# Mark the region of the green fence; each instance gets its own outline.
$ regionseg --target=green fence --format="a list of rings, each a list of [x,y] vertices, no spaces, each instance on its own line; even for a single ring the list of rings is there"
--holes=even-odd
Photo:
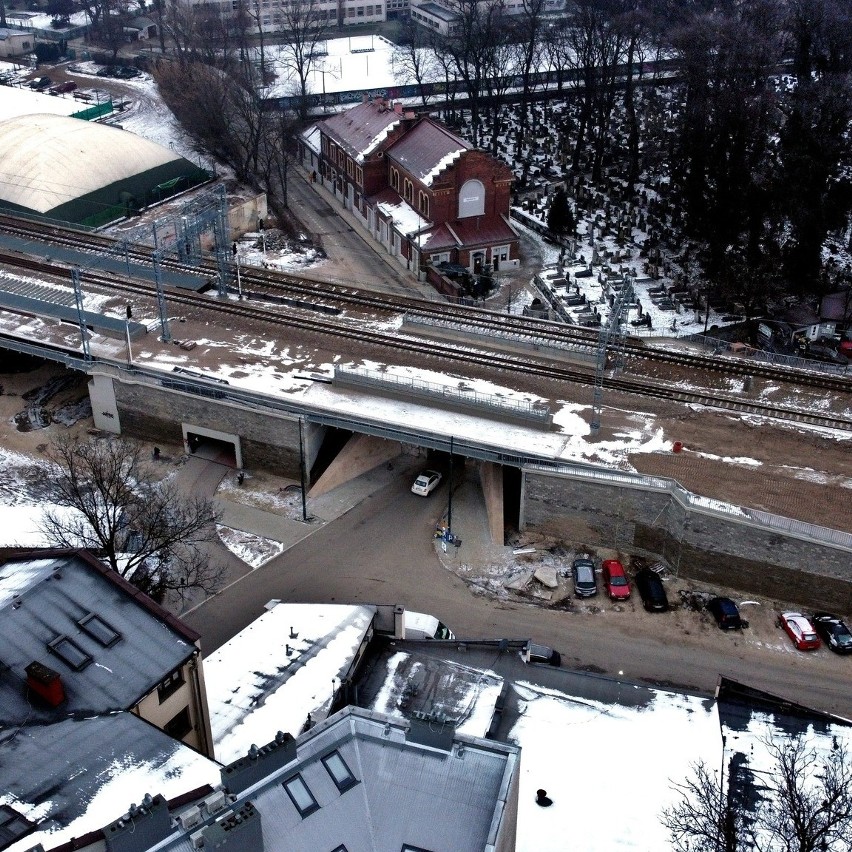
[[[128,198],[124,201],[104,208],[82,219],[81,224],[89,228],[96,228],[137,213],[142,209],[209,181],[215,178],[215,174],[204,169],[199,168],[186,174],[160,184],[145,193],[143,197]]]
[[[112,99],[107,100],[72,114],[72,117],[88,121],[94,120],[102,116],[112,113],[114,109]]]

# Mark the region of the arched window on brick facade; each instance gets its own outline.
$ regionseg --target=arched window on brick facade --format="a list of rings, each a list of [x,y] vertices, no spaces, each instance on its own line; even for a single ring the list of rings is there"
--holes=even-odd
[[[485,189],[483,183],[477,179],[470,179],[463,184],[459,194],[458,205],[458,218],[463,218],[472,216],[483,215],[485,211]]]

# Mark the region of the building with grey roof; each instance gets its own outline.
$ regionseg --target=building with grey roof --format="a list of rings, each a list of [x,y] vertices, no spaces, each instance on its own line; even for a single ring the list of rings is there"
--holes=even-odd
[[[119,712],[84,719],[68,718],[50,724],[36,723],[0,730],[0,849],[9,852],[31,849],[37,842],[50,849],[95,832],[99,838],[105,819],[116,819],[123,814],[132,800],[139,800],[150,789],[170,800],[195,790],[195,798],[210,792],[219,781],[220,765],[170,737],[131,713]]]
[[[85,551],[43,550],[7,554],[0,564],[0,728],[131,711],[175,738],[212,757],[212,747],[198,634]]]
[[[278,733],[276,739],[221,770],[221,788],[194,804],[170,812],[161,796],[154,795],[103,830],[109,852],[191,852],[214,848],[222,852],[360,852],[509,852],[515,848],[520,749],[516,746],[457,735],[451,726],[399,721],[358,708],[347,708],[323,721],[297,739]],[[95,850],[95,844],[77,848]]]
[[[226,764],[243,755],[253,743],[270,741],[278,730],[285,729],[296,735],[327,716],[336,700],[345,698],[347,687],[354,679],[374,633],[375,606],[334,604],[303,604],[273,601],[266,605],[268,610],[206,659],[205,668],[209,714],[216,758]]]
[[[34,51],[35,43],[32,33],[4,27],[0,27],[0,58],[5,59],[12,59],[18,57],[23,57]]]

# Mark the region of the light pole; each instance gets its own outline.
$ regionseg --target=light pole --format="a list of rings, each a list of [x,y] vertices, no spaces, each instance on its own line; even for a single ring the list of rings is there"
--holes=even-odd
[[[242,300],[241,280],[240,265],[240,261],[239,254],[235,254],[236,268],[236,273],[238,288],[238,299]]]
[[[125,330],[126,334],[127,356],[127,361],[128,365],[132,365],[132,359],[131,340],[129,326],[132,311],[130,303],[126,307]]]
[[[454,439],[452,435],[450,437],[450,452],[448,486],[448,503],[447,526],[447,538],[451,541],[452,533],[452,513],[453,469],[453,461]]]

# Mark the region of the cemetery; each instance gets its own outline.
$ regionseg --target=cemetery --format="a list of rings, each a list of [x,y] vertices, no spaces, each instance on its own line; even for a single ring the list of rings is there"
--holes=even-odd
[[[667,130],[663,121],[661,131],[654,132],[671,92],[647,89],[637,95],[643,102],[643,161],[655,163],[659,170],[654,176],[645,171],[631,188],[627,181],[626,132],[616,125],[606,156],[603,180],[595,186],[587,177],[591,170],[587,157],[581,157],[578,171],[572,171],[571,154],[578,102],[570,99],[545,101],[531,105],[526,137],[520,134],[519,104],[500,107],[497,136],[486,126],[480,143],[510,164],[516,178],[512,209],[513,221],[544,237],[549,264],[532,279],[531,298],[537,301],[524,312],[588,327],[597,327],[608,322],[610,311],[625,286],[631,290],[623,320],[633,336],[674,336],[697,333],[718,334],[721,328],[735,326],[745,320],[743,305],[707,303],[709,289],[689,266],[690,249],[681,234],[682,215],[667,196],[668,184],[664,160],[655,153],[664,149]],[[565,234],[557,234],[548,229],[548,216],[555,194],[563,188],[567,191],[571,223]],[[470,133],[470,113],[456,113],[455,130],[465,137]]]

